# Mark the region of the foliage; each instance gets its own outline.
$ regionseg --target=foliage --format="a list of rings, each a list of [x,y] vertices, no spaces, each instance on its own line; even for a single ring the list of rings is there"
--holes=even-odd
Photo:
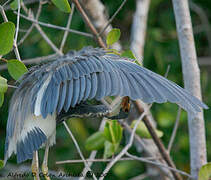
[[[1,36],[0,41],[0,55],[4,55],[6,54],[12,49],[13,45],[13,40],[15,32],[15,25],[11,22],[7,22],[0,24],[0,38]]]
[[[52,1],[55,5],[55,6],[61,10],[62,11],[66,13],[70,13],[71,11],[70,4],[69,6],[68,0],[52,0]]]
[[[86,144],[85,145],[87,150],[99,150],[104,148],[104,154],[103,156],[105,159],[113,155],[118,151],[120,142],[121,143],[123,130],[120,124],[115,120],[110,120],[112,121],[107,121],[103,131],[100,131],[93,134],[86,140]]]
[[[199,176],[198,179],[201,180],[209,180],[211,177],[211,163],[206,163],[208,164],[203,165],[200,170],[199,172]]]
[[[120,29],[114,28],[107,34],[106,41],[107,45],[109,46],[113,44],[119,40],[121,34]]]
[[[22,75],[28,71],[26,67],[21,61],[15,60],[8,60],[7,63],[7,65],[9,73],[13,78],[13,79],[18,80]]]
[[[10,6],[12,10],[17,10],[18,8],[18,0],[14,0],[11,4],[10,2]],[[20,4],[22,0],[19,0]]]

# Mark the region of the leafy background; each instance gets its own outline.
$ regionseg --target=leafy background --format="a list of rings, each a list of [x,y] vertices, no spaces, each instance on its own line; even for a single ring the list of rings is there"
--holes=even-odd
[[[168,65],[172,66],[167,78],[182,86],[183,84],[181,64],[173,9],[171,1],[158,0],[151,2],[148,19],[148,25],[146,37],[146,42],[144,54],[144,66],[160,74],[164,75]],[[83,168],[83,164],[54,165],[57,160],[80,159],[74,146],[68,135],[61,124],[57,129],[57,144],[50,149],[49,160],[49,168],[55,170],[62,170],[78,174]],[[190,168],[189,163],[189,142],[188,137],[187,114],[183,111],[181,116],[179,128],[171,154],[171,156],[179,169],[189,172]],[[164,132],[162,139],[166,146],[169,141],[176,117],[177,106],[169,103],[160,105],[156,104],[152,108],[152,112],[158,124],[158,128]],[[44,56],[54,52],[42,38],[35,28],[31,34],[19,48],[22,59]],[[97,131],[100,123],[100,119],[74,119],[67,122],[75,136],[85,156],[88,157],[89,153],[85,148],[85,140],[93,133]],[[125,49],[129,49],[130,43],[131,24],[135,8],[135,1],[128,1],[112,23],[113,27],[121,29],[121,43]],[[117,179],[115,178],[126,179],[138,175],[145,171],[145,167],[142,163],[133,161],[125,161],[123,162],[118,162],[112,169],[106,178],[111,179]],[[68,15],[60,11],[52,4],[47,4],[43,6],[42,13],[40,17],[40,21],[46,22],[62,26],[66,26]],[[6,125],[8,114],[8,109],[9,101],[14,90],[9,88],[5,96],[5,100],[3,105],[0,109],[0,159],[3,159],[4,145],[6,131]],[[85,46],[90,45],[97,46],[93,39],[69,33],[65,47],[65,53],[72,49],[80,49]],[[211,99],[210,66],[200,66],[201,72],[201,79],[203,100],[209,107],[211,104]],[[208,43],[205,32],[194,34],[198,57],[211,56],[211,49],[209,49]],[[211,110],[206,110],[205,116],[208,161],[211,161],[211,133],[210,129],[211,125]],[[63,32],[58,30],[43,27],[43,29],[50,39],[59,47],[63,36]],[[71,28],[86,32],[87,29],[79,13],[75,11],[72,22]],[[211,1],[207,0],[194,0],[203,9],[211,22]],[[121,3],[121,1],[103,0],[110,16],[114,13]],[[99,174],[105,167],[106,163],[94,163],[93,169]],[[0,75],[8,79],[8,84],[14,84],[15,82],[9,75],[7,70],[0,71]],[[197,14],[191,11],[193,26],[195,27],[201,23]],[[29,29],[30,23],[22,18],[20,22],[22,29]],[[7,15],[10,21],[16,23],[16,16],[10,11],[6,11]],[[12,60],[15,57],[13,51],[4,57]],[[16,164],[16,157],[14,156],[8,162]],[[37,8],[37,4],[28,6],[35,11]],[[103,151],[99,151],[98,158],[102,158]],[[43,150],[40,150],[40,160],[43,156]],[[136,153],[135,148],[132,148],[131,152]],[[24,34],[19,33],[19,39]],[[30,165],[30,160],[24,164]],[[0,22],[3,22],[1,15]]]

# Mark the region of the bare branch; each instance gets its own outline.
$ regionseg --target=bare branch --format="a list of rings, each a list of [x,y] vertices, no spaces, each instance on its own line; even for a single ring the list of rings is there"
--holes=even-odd
[[[83,163],[84,161],[80,159],[78,160],[69,160],[61,161],[57,161],[56,164],[60,164],[75,163]],[[86,159],[87,162],[108,162],[112,161],[112,159]],[[122,158],[120,159],[119,160],[119,161],[134,160],[133,158]],[[156,158],[152,157],[148,157],[144,159],[153,160]]]
[[[66,31],[80,35],[88,37],[92,37],[94,36],[88,33],[82,32],[76,30],[70,29],[64,27],[51,24],[38,21],[32,18],[26,16],[22,14],[20,14],[20,18],[21,17],[32,22],[36,24],[39,24],[43,26],[55,29],[57,29],[61,30]],[[13,12],[16,14],[17,14],[17,12]]]
[[[167,148],[168,153],[170,153],[173,143],[175,139],[178,127],[181,113],[181,107],[178,107],[178,110],[176,119],[173,130],[170,140],[168,146],[168,150]]]
[[[40,64],[41,62],[50,61],[57,58],[58,57],[60,56],[56,53],[54,54],[53,54],[45,56],[39,57],[28,59],[23,60],[22,62],[26,65],[36,64]],[[7,65],[1,65],[0,68],[0,70],[3,70],[7,68]]]
[[[173,4],[176,21],[177,30],[179,41],[180,51],[182,62],[183,75],[185,88],[193,95],[201,99],[200,73],[200,71],[197,62],[197,58],[192,29],[192,25],[191,20],[188,3],[188,0],[182,0],[184,1],[176,0],[172,0]],[[206,149],[205,131],[204,122],[203,111],[201,108],[201,112],[194,114],[188,113],[188,118],[190,146],[191,164],[191,175],[197,180],[199,168],[207,162]]]
[[[21,45],[30,34],[32,31],[34,27],[34,24],[32,24],[25,34],[18,43],[17,45],[19,45],[17,46]]]
[[[66,27],[67,28],[69,29],[72,19],[73,14],[74,12],[75,6],[72,2],[71,7],[71,12],[68,19]],[[66,40],[68,35],[68,31],[66,29],[64,33],[64,35],[60,46],[60,50],[62,53]]]
[[[81,6],[78,0],[72,0],[75,4],[78,10],[81,14],[87,24],[92,32],[95,36],[99,44],[99,45],[105,49],[106,49],[106,45],[103,41],[101,37],[99,35],[96,29],[85,12]]]
[[[20,8],[21,10],[20,0],[18,0],[18,7],[17,20],[16,31],[14,41],[17,42],[18,35],[19,29],[20,15]]]
[[[111,23],[116,16],[123,7],[127,1],[128,0],[123,0],[123,1],[119,7],[108,21],[106,25],[104,27],[100,32],[99,35],[101,35]]]
[[[149,10],[150,0],[136,0],[136,11],[134,15],[133,20],[131,36],[131,49],[134,53],[138,60],[141,65],[142,63],[142,61],[144,49],[145,39],[147,24],[148,12]]]

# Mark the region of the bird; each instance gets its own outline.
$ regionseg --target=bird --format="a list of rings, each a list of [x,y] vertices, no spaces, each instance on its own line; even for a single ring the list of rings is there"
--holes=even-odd
[[[160,75],[153,72],[148,69],[136,64],[132,59],[120,56],[104,49],[87,46],[78,51],[71,51],[65,55],[61,56],[54,60],[33,67],[18,80],[19,84],[12,97],[10,103],[6,132],[4,165],[13,153],[17,155],[17,163],[20,163],[28,159],[32,159],[32,171],[37,173],[37,151],[41,148],[45,146],[45,154],[42,166],[44,172],[46,173],[47,169],[48,149],[56,143],[56,126],[67,117],[74,117],[105,116],[111,111],[103,105],[90,105],[85,102],[93,98],[98,101],[107,96],[115,96],[128,97],[132,100],[139,99],[146,103],[161,103],[170,102],[175,103],[188,112],[193,113],[200,112],[202,108],[207,109],[206,105],[187,91],[176,84]]]

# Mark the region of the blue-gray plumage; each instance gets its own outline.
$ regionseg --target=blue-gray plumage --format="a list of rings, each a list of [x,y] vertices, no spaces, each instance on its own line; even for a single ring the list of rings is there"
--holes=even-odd
[[[77,105],[89,99],[94,99],[99,100],[106,96],[128,96],[133,100],[140,99],[147,103],[157,102],[158,103],[163,103],[167,101],[176,103],[188,112],[194,113],[200,111],[200,108],[208,108],[207,106],[184,89],[163,77],[151,71],[132,62],[128,59],[112,54],[108,53],[104,50],[97,48],[87,47],[77,52],[73,51],[53,61],[32,68],[21,78],[21,82],[17,90],[15,91],[11,100],[7,125],[7,133],[5,145],[5,163],[12,153],[17,153],[17,162],[32,158],[33,151],[37,150],[48,140],[52,146],[55,142],[56,117],[60,116],[60,112],[83,113],[82,111],[71,111],[71,108],[78,107]],[[89,114],[86,109],[85,108],[86,115]],[[90,113],[96,112],[92,110]],[[105,113],[98,113],[103,115]]]

